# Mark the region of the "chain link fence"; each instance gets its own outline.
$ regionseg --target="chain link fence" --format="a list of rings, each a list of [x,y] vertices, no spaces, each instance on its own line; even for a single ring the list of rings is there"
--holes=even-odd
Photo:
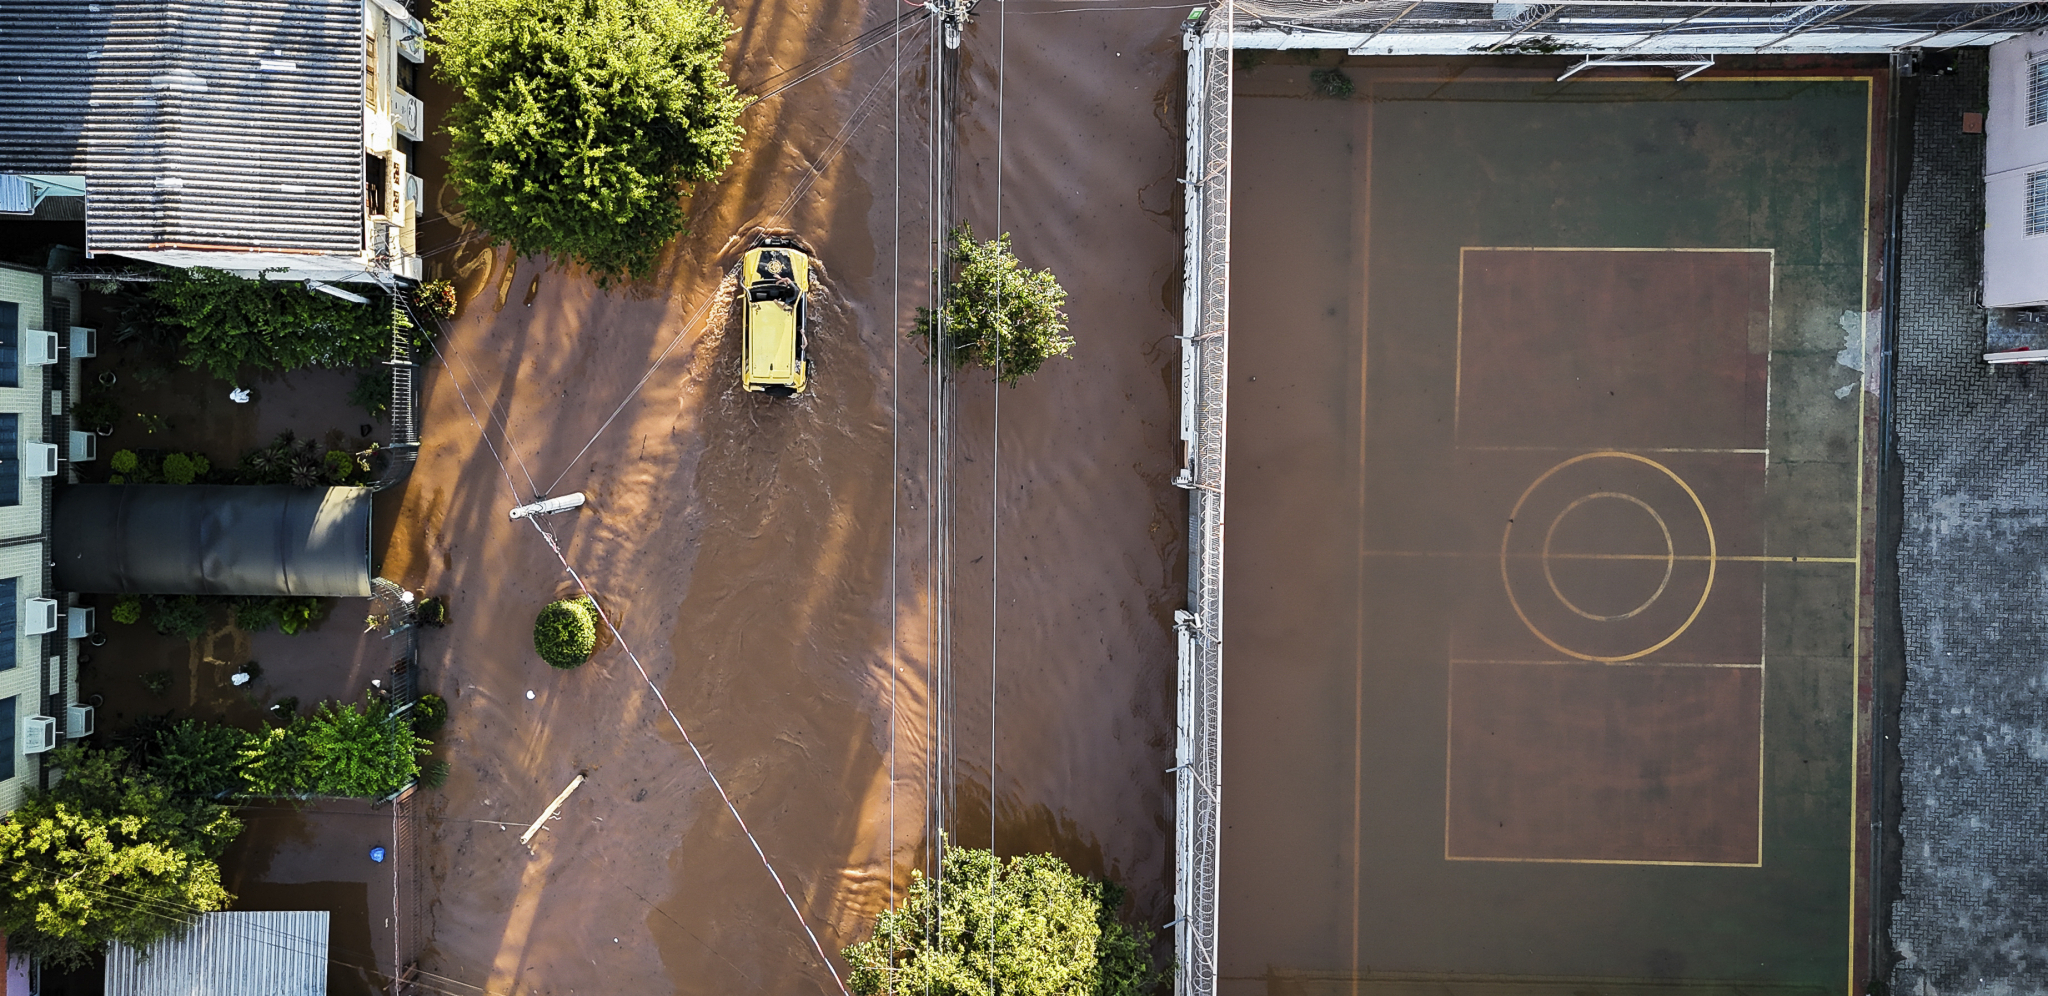
[[[1228,331],[1229,220],[1233,7],[1226,3],[1189,22],[1183,38],[1187,56],[1187,109],[1181,431],[1185,462],[1177,483],[1190,493],[1188,607],[1175,615],[1179,648],[1176,764],[1175,989],[1177,996],[1212,996],[1216,989],[1217,893],[1220,807],[1222,590]]]

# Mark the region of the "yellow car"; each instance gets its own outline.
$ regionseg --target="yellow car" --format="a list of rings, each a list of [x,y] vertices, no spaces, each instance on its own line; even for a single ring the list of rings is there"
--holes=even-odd
[[[805,390],[810,372],[806,338],[807,304],[810,287],[810,259],[800,248],[766,245],[749,250],[742,259],[740,279],[745,298],[742,356],[742,384],[745,390],[780,397],[791,397]]]

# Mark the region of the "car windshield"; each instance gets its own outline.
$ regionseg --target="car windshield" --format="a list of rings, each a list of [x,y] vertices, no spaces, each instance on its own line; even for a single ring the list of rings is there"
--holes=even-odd
[[[771,301],[793,301],[796,297],[796,291],[793,284],[786,282],[757,284],[750,288],[748,294],[749,300],[754,302]]]

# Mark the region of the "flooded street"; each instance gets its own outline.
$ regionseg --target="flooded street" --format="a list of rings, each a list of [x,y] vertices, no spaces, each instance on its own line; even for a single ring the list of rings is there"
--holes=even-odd
[[[1068,290],[1074,352],[1012,391],[963,373],[953,418],[943,419],[923,352],[901,335],[930,289],[929,25],[918,19],[878,46],[746,112],[747,146],[726,178],[692,198],[690,227],[649,282],[601,291],[582,273],[493,250],[444,220],[422,230],[431,275],[455,277],[464,302],[426,382],[421,462],[401,492],[381,574],[451,599],[451,625],[424,638],[425,685],[450,699],[450,721],[440,738],[455,773],[429,805],[433,920],[423,971],[498,993],[837,992],[803,925],[834,960],[926,860],[938,834],[1008,853],[1044,849],[1131,887],[1134,918],[1156,925],[1168,920],[1174,610],[1182,603],[1184,502],[1169,480],[1175,466],[1179,46],[1175,12],[1082,10],[1013,0],[1002,17],[987,3],[964,33],[956,204],[980,235],[1009,230],[1026,264],[1054,268]],[[825,270],[813,327],[813,392],[789,403],[740,392],[727,272],[752,232],[785,229],[809,242]],[[736,10],[735,83],[757,93],[900,11],[828,3]],[[540,534],[504,514],[516,502],[581,490],[589,505],[542,523],[622,633],[579,670],[551,670],[530,649],[533,613],[577,587]],[[528,850],[488,819],[525,825],[580,772],[589,777]],[[782,896],[653,689],[657,688],[790,891]],[[934,791],[958,800],[935,827]],[[953,474],[950,506],[935,485]],[[445,186],[428,199],[453,211]]]

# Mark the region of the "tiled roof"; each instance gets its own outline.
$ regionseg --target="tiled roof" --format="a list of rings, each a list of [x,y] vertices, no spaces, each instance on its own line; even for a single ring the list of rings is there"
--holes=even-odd
[[[356,254],[363,239],[363,2],[352,0],[0,0],[0,172],[85,174],[88,178],[88,249],[108,252],[162,248],[213,248]]]

